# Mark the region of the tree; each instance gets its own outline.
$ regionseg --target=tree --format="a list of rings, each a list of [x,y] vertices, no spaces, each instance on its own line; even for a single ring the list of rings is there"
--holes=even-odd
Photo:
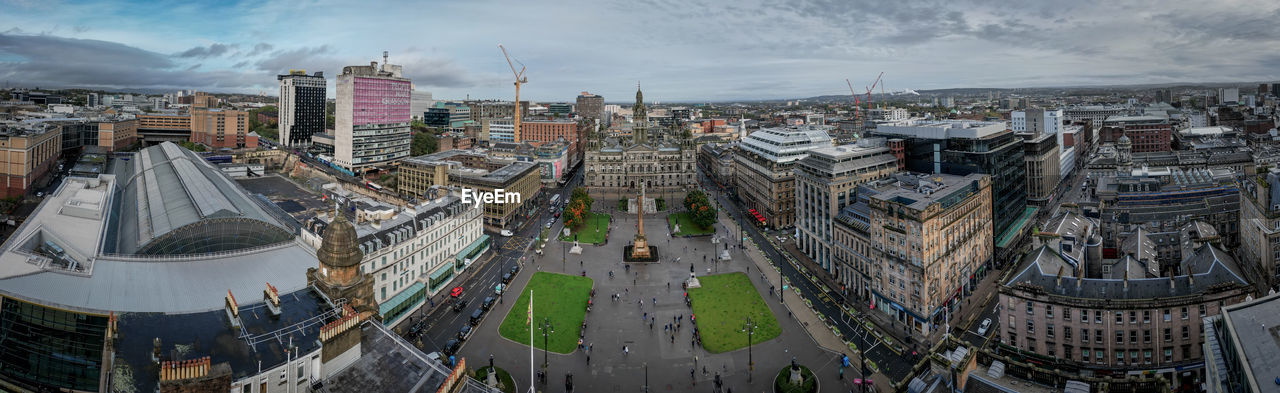
[[[683,202],[685,207],[691,212],[695,211],[694,205],[700,203],[705,205],[709,204],[706,194],[700,190],[696,190],[689,192]]]
[[[411,143],[411,155],[416,156],[430,154],[436,152],[438,148],[438,141],[436,136],[429,132],[414,132]]]
[[[194,152],[205,152],[206,148],[203,145],[188,141],[183,141],[178,144],[185,148]]]
[[[695,190],[688,193],[684,201],[685,206],[689,213],[694,224],[702,228],[707,228],[711,226],[716,222],[717,210],[709,201],[705,193],[700,190]]]
[[[566,226],[572,228],[577,227],[586,222],[586,219],[589,218],[589,206],[586,199],[572,199],[567,206],[563,215]]]
[[[589,195],[587,191],[584,187],[576,187],[571,193],[570,200],[578,200],[580,199],[585,201],[585,205],[589,211],[594,201]]]

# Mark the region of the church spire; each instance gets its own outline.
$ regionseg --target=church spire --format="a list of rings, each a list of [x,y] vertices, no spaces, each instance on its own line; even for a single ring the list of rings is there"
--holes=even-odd
[[[636,104],[633,107],[633,138],[636,144],[640,144],[645,143],[647,138],[647,130],[648,126],[647,115],[647,110],[643,102],[643,97],[639,82],[637,82]]]

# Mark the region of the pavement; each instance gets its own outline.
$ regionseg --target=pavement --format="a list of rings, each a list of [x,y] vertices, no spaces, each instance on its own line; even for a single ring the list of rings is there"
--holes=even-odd
[[[661,263],[632,264],[629,270],[622,261],[622,249],[635,235],[635,217],[615,213],[609,244],[600,246],[584,245],[582,255],[562,254],[558,248],[573,246],[559,241],[550,242],[542,255],[529,255],[529,261],[511,285],[511,291],[522,291],[535,271],[546,271],[592,277],[597,292],[592,309],[586,316],[585,342],[591,345],[591,351],[578,350],[568,354],[545,353],[536,349],[531,360],[529,346],[501,337],[496,330],[509,311],[526,305],[500,304],[488,313],[459,353],[475,362],[493,356],[496,364],[512,373],[520,391],[527,391],[531,370],[548,360],[547,385],[538,384],[538,390],[561,392],[566,374],[573,373],[576,391],[640,391],[646,385],[653,391],[712,391],[717,373],[723,378],[725,389],[741,392],[772,392],[771,378],[793,359],[814,371],[825,391],[845,391],[853,387],[847,384],[857,377],[856,368],[844,370],[844,379],[840,379],[839,355],[826,347],[845,353],[849,350],[810,311],[794,312],[768,292],[778,273],[765,268],[765,278],[760,279],[762,256],[744,258],[742,251],[733,251],[730,262],[713,262],[711,237],[671,238],[663,214],[646,215],[646,229],[650,244],[658,247]],[[783,332],[779,337],[731,352],[712,354],[693,344],[688,315],[692,310],[683,303],[682,281],[688,277],[691,262],[698,274],[735,272],[747,273],[779,322]],[[674,339],[663,333],[663,324],[680,315],[687,317]],[[785,301],[796,307],[804,302],[792,293]],[[643,321],[654,314],[658,321],[652,330]],[[610,293],[622,294],[622,301],[610,301]],[[523,319],[523,310],[518,308],[515,317]],[[708,263],[697,256],[708,256]],[[754,360],[754,370],[747,365]]]

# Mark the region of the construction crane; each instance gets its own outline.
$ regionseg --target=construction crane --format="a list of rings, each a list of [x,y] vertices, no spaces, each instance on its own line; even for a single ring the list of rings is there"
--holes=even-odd
[[[875,88],[879,83],[882,77],[884,72],[881,72],[877,77],[871,86],[867,88],[866,97],[867,105],[868,105],[867,109],[870,110],[871,95]],[[883,100],[883,94],[882,97]]]
[[[515,98],[513,116],[513,137],[515,142],[520,142],[521,114],[520,89],[523,84],[527,83],[527,79],[524,75],[526,67],[517,60],[513,61],[503,46],[500,43],[498,46],[502,51],[515,77]],[[522,67],[518,72],[514,67],[515,62],[521,64]]]

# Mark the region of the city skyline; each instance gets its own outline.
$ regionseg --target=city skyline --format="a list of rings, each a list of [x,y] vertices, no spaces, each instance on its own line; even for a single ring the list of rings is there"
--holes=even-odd
[[[544,101],[565,100],[583,90],[602,95],[611,102],[624,102],[640,81],[652,101],[713,101],[791,98],[848,94],[845,77],[860,91],[882,70],[886,89],[993,88],[1280,80],[1280,72],[1268,67],[1280,58],[1266,50],[1280,43],[1280,5],[1249,0],[1205,9],[1193,2],[1172,2],[1157,8],[1136,4],[1041,2],[1012,8],[980,1],[954,3],[898,2],[747,4],[731,9],[700,1],[585,2],[552,6],[506,2],[423,4],[387,2],[330,13],[342,4],[316,1],[299,4],[265,3],[161,4],[113,1],[84,4],[6,0],[0,20],[0,78],[16,86],[54,88],[74,87],[113,90],[195,89],[212,92],[251,93],[276,91],[275,76],[296,68],[324,72],[331,80],[345,66],[380,61],[384,49],[419,89],[441,98],[511,99],[511,74],[496,45],[503,43],[530,71],[524,97]]]

